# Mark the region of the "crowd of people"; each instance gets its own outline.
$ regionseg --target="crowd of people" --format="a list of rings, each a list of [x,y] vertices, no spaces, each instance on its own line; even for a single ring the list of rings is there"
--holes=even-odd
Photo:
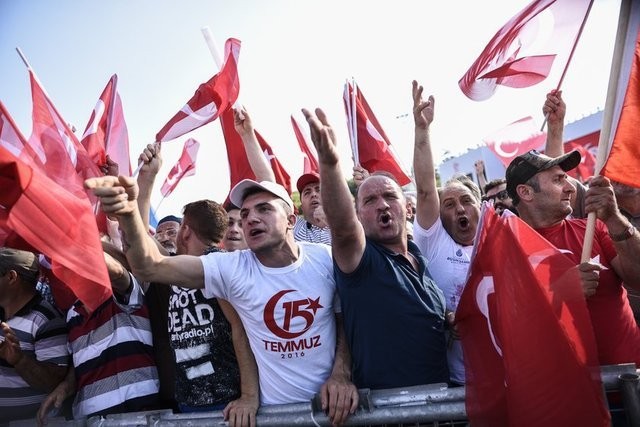
[[[564,153],[562,137],[566,107],[560,91],[550,91],[542,109],[549,127],[545,155],[534,150],[513,159],[504,177],[487,182],[482,189],[464,175],[437,185],[429,131],[436,115],[435,100],[414,80],[412,90],[415,131],[414,152],[415,194],[405,194],[392,175],[354,167],[355,195],[350,192],[339,157],[333,129],[322,109],[303,110],[318,154],[319,171],[303,174],[296,182],[302,206],[296,207],[286,189],[278,184],[261,151],[247,110],[234,111],[235,129],[241,137],[256,180],[245,179],[233,187],[225,204],[201,199],[160,220],[153,236],[149,232],[149,207],[153,186],[162,162],[160,144],[149,144],[139,156],[142,165],[137,180],[111,173],[85,181],[85,187],[99,198],[104,212],[118,223],[118,236],[103,238],[103,252],[114,296],[90,312],[80,300],[66,307],[41,292],[39,255],[13,248],[0,248],[0,423],[34,417],[44,425],[53,413],[78,419],[112,413],[166,408],[177,412],[222,411],[230,425],[254,426],[259,406],[308,401],[319,394],[323,410],[335,425],[343,424],[359,405],[358,388],[383,389],[435,383],[465,385],[464,353],[454,319],[470,266],[483,201],[492,204],[498,216],[512,212],[565,253],[575,264],[590,314],[601,364],[640,363],[640,330],[626,290],[640,289],[640,232],[640,191],[596,176],[586,186],[566,175],[581,162],[579,152]],[[590,211],[598,215],[591,261],[580,262],[581,247]]]

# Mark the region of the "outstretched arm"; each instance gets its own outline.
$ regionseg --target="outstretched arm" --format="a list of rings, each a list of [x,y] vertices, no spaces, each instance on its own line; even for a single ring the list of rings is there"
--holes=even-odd
[[[234,127],[237,132],[241,136],[250,166],[256,177],[257,181],[268,181],[275,182],[275,176],[270,165],[265,156],[259,144],[250,116],[244,108],[241,110],[234,109]]]
[[[132,178],[122,176],[118,177],[107,176],[92,178],[85,181],[85,187],[92,190],[100,199],[104,213],[117,216],[125,235],[127,259],[135,276],[143,281],[177,284],[188,288],[203,288],[204,274],[202,264],[198,257],[182,255],[173,257],[163,256],[145,230],[137,205],[138,187],[136,183]]]
[[[365,249],[365,237],[363,228],[357,218],[350,191],[340,166],[334,131],[328,122],[325,114],[319,107],[314,114],[305,109],[302,110],[310,127],[311,138],[318,153],[322,204],[331,233],[333,258],[342,272],[351,273],[357,268]]]
[[[156,143],[147,145],[138,158],[138,163],[143,163],[137,179],[139,190],[138,199],[138,206],[145,230],[149,230],[149,219],[151,204],[151,195],[156,177],[158,172],[162,166],[161,147],[160,143]]]
[[[416,219],[421,227],[429,228],[435,223],[439,216],[439,199],[431,146],[429,129],[434,117],[434,106],[435,100],[433,96],[429,96],[428,100],[424,101],[422,97],[424,88],[414,80],[412,84],[413,110],[415,129],[414,156],[414,170],[417,193]]]

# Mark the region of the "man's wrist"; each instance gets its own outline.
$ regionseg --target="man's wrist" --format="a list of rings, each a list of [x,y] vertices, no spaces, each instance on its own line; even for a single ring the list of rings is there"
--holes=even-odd
[[[627,240],[632,237],[637,231],[633,225],[629,224],[628,225],[622,232],[615,233],[611,233],[613,232],[609,231],[609,236],[613,242],[622,242]]]

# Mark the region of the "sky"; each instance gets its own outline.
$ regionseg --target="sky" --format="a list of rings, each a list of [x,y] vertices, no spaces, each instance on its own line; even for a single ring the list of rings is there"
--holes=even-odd
[[[407,169],[411,167],[413,144],[411,81],[415,79],[436,99],[432,138],[435,163],[482,144],[482,138],[527,115],[542,123],[541,108],[547,92],[556,87],[561,70],[555,69],[546,81],[526,89],[499,88],[494,96],[482,103],[467,99],[458,87],[458,82],[498,29],[530,2],[523,0],[449,1],[408,0],[390,1],[354,0],[192,0],[188,1],[148,0],[75,1],[71,0],[0,0],[0,98],[27,138],[31,131],[31,96],[27,69],[14,49],[19,46],[61,115],[82,134],[98,98],[111,75],[116,73],[128,129],[133,167],[145,144],[152,143],[157,132],[190,98],[198,87],[217,71],[200,28],[209,27],[221,51],[227,38],[234,37],[243,41],[239,57],[240,101],[248,110],[258,131],[264,136],[295,182],[302,170],[302,158],[289,120],[292,113],[308,133],[300,108],[323,108],[336,131],[345,174],[350,174],[351,162],[342,94],[345,80],[353,76]],[[217,120],[162,147],[164,161],[151,199],[159,217],[180,213],[183,204],[205,198],[223,202],[230,188],[225,146]],[[620,0],[595,0],[562,88],[567,107],[567,122],[575,121],[604,107],[616,30]],[[195,176],[185,178],[168,198],[162,201],[159,188],[180,155],[185,140],[191,136],[201,142]]]

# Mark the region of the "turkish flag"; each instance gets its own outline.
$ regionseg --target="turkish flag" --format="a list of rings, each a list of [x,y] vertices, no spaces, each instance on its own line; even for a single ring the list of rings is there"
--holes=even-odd
[[[536,126],[531,116],[518,120],[510,124],[489,136],[483,139],[489,149],[495,154],[506,168],[514,158],[533,149],[540,150],[544,145],[546,141],[546,132],[542,132]]]
[[[177,162],[170,171],[160,190],[163,197],[168,197],[173,191],[183,177],[195,175],[195,172],[197,155],[200,145],[198,141],[192,138],[190,138],[185,142],[181,156]]]
[[[303,133],[298,123],[292,115],[291,120],[295,135],[304,158],[303,170],[303,174],[318,173],[319,171],[319,167],[316,155],[314,153],[315,149],[312,148],[307,139]]]
[[[130,160],[128,132],[124,116],[121,99],[117,91],[117,76],[115,73],[106,85],[95,106],[80,142],[87,151],[93,162],[100,166],[106,164],[106,154],[118,164],[120,173],[131,175],[132,171]]]
[[[608,426],[611,420],[604,400],[594,335],[576,267],[568,258],[515,215],[497,216],[494,210],[485,204],[467,281],[456,314],[456,318],[464,352],[466,375],[466,410],[473,427],[494,426],[529,426],[551,425]]]
[[[177,138],[214,120],[223,112],[229,109],[238,98],[240,86],[237,65],[241,44],[240,40],[229,38],[225,44],[225,61],[219,73],[215,75],[207,82],[201,85],[196,91],[194,95],[187,103],[156,135],[156,141],[163,142]]]
[[[3,103],[0,100],[0,146],[2,146],[22,161],[31,166],[42,168],[43,166],[38,157],[25,138],[6,109]]]
[[[76,296],[92,311],[113,295],[104,259],[97,226],[89,202],[83,197],[77,197],[36,169],[29,167],[4,148],[0,146],[0,204],[3,208],[1,217],[5,227],[14,232],[34,249],[51,259],[52,271],[60,280],[72,289]]]
[[[357,147],[358,163],[370,172],[385,171],[392,174],[401,186],[405,185],[411,182],[409,174],[401,164],[391,145],[389,140],[359,88],[355,84],[345,83],[344,97],[345,109],[348,123],[353,123],[355,118],[356,132],[350,132],[352,147]],[[353,93],[355,89],[355,98]]]
[[[640,7],[635,3],[631,3],[637,9],[630,15],[636,19],[636,26],[630,25],[630,33],[626,39],[636,41],[625,43],[625,68],[630,68],[626,89],[624,97],[618,97],[616,110],[620,111],[619,119],[612,133],[613,139],[606,162],[599,174],[632,187],[640,187],[640,142],[638,138],[638,129],[640,129],[640,30],[637,22],[640,11]]]
[[[229,165],[230,181],[230,190],[243,179],[256,179],[248,160],[242,139],[235,129],[233,111],[230,108],[221,114],[220,121],[226,145]],[[255,133],[260,146],[275,175],[276,182],[284,187],[291,194],[291,181],[289,175],[273,152],[270,146],[256,129]]]
[[[579,141],[583,138],[579,138],[572,141],[567,141],[564,146],[566,151],[564,152],[570,152],[574,150],[578,151],[581,156],[581,163],[574,169],[567,171],[567,174],[577,179],[582,182],[586,181],[590,177],[594,175],[596,161],[595,156]]]
[[[547,78],[555,65],[566,68],[573,48],[577,42],[582,25],[588,15],[593,0],[534,0],[502,27],[489,42],[484,50],[458,82],[463,93],[472,100],[481,101],[491,97],[499,85],[520,88],[532,86]]]

